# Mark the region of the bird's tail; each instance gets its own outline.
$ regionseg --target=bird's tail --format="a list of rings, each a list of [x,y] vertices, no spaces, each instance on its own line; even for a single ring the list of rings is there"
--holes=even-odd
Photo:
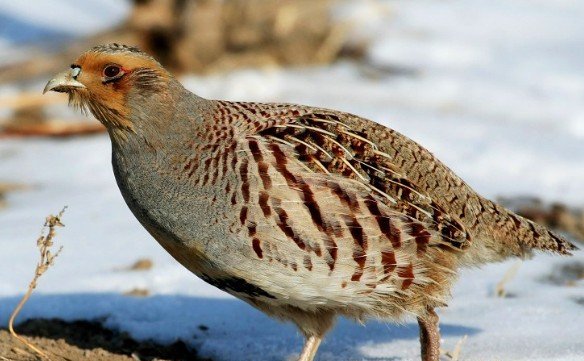
[[[471,252],[474,259],[481,259],[485,262],[497,261],[512,257],[528,258],[535,250],[539,250],[564,255],[571,255],[571,252],[579,249],[563,237],[551,231],[545,227],[518,215],[507,209],[487,200],[487,207],[479,217],[481,239],[477,240],[474,245],[475,252]]]

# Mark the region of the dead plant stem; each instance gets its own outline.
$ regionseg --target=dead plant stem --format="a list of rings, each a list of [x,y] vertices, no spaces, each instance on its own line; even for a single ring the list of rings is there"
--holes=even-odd
[[[39,279],[53,264],[56,257],[60,254],[62,247],[54,254],[51,253],[51,248],[53,245],[53,239],[56,233],[55,227],[60,226],[64,226],[61,222],[61,218],[66,208],[65,206],[57,216],[50,215],[46,218],[41,235],[36,242],[40,252],[40,259],[36,266],[34,276],[29,285],[27,291],[13,311],[9,320],[8,327],[10,334],[28,347],[41,357],[50,360],[50,357],[40,349],[35,346],[23,337],[17,334],[13,327],[15,319],[32,294],[37,285]],[[43,235],[46,228],[49,230],[47,235]]]

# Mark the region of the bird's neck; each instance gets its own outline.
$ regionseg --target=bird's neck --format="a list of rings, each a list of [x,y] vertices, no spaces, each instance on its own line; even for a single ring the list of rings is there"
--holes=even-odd
[[[145,150],[170,148],[186,141],[196,141],[204,132],[206,116],[211,106],[211,102],[196,95],[186,89],[175,79],[171,79],[162,91],[145,94],[138,92],[129,92],[127,100],[127,106],[129,110],[128,121],[132,126],[128,129],[121,129],[114,127],[107,127],[113,146],[125,151],[138,152]]]

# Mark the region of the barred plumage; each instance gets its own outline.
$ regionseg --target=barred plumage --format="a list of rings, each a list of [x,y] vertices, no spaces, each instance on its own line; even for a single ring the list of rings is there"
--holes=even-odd
[[[300,360],[311,361],[323,336],[332,326],[337,314],[360,320],[375,317],[397,320],[412,314],[419,319],[423,361],[438,360],[439,350],[438,320],[433,308],[445,305],[459,267],[501,260],[510,256],[527,257],[534,248],[568,255],[575,247],[561,237],[481,197],[423,147],[389,128],[348,113],[297,105],[248,103],[204,100],[187,91],[153,59],[133,48],[114,45],[93,48],[75,63],[81,70],[70,92],[72,103],[87,108],[107,126],[112,140],[114,173],[126,202],[143,225],[179,262],[204,280],[240,298],[272,316],[294,322],[308,339]],[[111,83],[100,82],[100,69],[111,63],[118,63],[128,73]]]

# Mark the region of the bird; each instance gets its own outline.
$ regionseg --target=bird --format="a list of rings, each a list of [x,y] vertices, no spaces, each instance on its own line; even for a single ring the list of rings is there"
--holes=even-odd
[[[95,46],[85,52],[66,70],[48,81],[44,90],[67,93],[70,105],[92,115],[106,126],[112,146],[113,172],[123,198],[139,222],[180,264],[209,284],[227,292],[272,317],[295,324],[306,339],[298,360],[313,361],[323,338],[340,316],[362,322],[372,319],[400,322],[410,316],[418,321],[422,361],[438,361],[440,354],[439,318],[436,309],[447,306],[451,289],[460,269],[504,260],[511,257],[530,258],[536,250],[568,256],[577,248],[561,236],[481,196],[425,148],[399,132],[359,116],[335,110],[294,104],[239,102],[203,99],[188,90],[153,57],[135,47],[115,43]]]

